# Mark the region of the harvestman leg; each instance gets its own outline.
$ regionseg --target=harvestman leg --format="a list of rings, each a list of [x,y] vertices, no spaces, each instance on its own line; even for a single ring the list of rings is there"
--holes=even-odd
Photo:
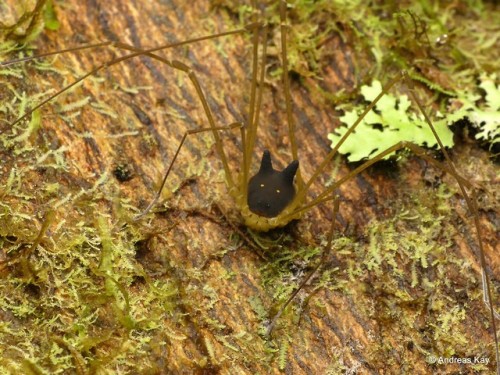
[[[111,60],[99,65],[70,84],[41,102],[10,124],[12,126],[27,118],[36,110],[40,108],[61,94],[67,91],[88,77],[103,69],[135,57],[144,55],[164,63],[174,69],[186,73],[194,86],[211,128],[200,128],[188,131],[184,134],[173,159],[170,164],[164,176],[160,187],[153,200],[143,212],[136,216],[133,220],[138,220],[152,208],[159,198],[166,181],[180,150],[188,135],[208,131],[212,131],[216,144],[216,148],[224,168],[227,183],[230,189],[234,189],[236,185],[231,174],[221,140],[218,132],[222,130],[228,130],[239,126],[241,130],[243,149],[243,181],[247,181],[251,158],[251,153],[255,140],[259,117],[259,110],[262,99],[262,94],[261,90],[256,94],[258,67],[258,60],[259,34],[263,32],[264,40],[260,76],[260,82],[264,81],[267,32],[267,26],[257,22],[255,17],[254,22],[242,28],[230,31],[160,46],[148,49],[142,49],[123,43],[110,41],[92,44],[41,54],[36,56],[18,59],[0,63],[0,67],[58,54],[96,48],[112,46],[121,49],[134,52]],[[233,124],[223,127],[217,127],[203,91],[194,71],[180,61],[166,59],[153,53],[153,52],[215,38],[247,32],[253,32],[253,62],[250,107],[247,139],[242,124]],[[246,196],[247,185],[243,182],[242,193]]]
[[[187,74],[193,85],[201,102],[210,127],[190,130],[185,133],[169,166],[165,174],[161,185],[153,200],[144,211],[133,219],[137,220],[148,213],[160,197],[168,176],[181,149],[188,135],[208,131],[212,131],[216,144],[216,148],[223,165],[227,183],[230,190],[235,188],[237,185],[233,179],[218,131],[232,129],[239,127],[241,132],[243,155],[243,182],[241,189],[244,195],[246,195],[248,171],[250,166],[251,154],[255,140],[256,132],[259,120],[259,110],[262,99],[262,89],[256,95],[256,91],[258,68],[258,42],[260,29],[263,30],[264,38],[261,67],[260,68],[260,82],[264,81],[266,51],[267,27],[261,27],[261,23],[255,22],[243,30],[253,28],[253,61],[251,93],[248,133],[248,138],[245,133],[244,125],[240,123],[235,123],[225,127],[217,127],[207,100],[195,73],[188,65],[176,60],[171,61],[147,52],[144,54],[162,62],[174,69],[181,71]],[[140,52],[137,48],[131,48],[135,51]]]
[[[236,123],[222,127],[217,127],[203,91],[194,71],[180,61],[166,59],[153,53],[165,49],[230,35],[251,31],[254,35],[254,53],[253,66],[257,66],[258,35],[260,29],[267,30],[258,21],[243,28],[208,36],[201,37],[144,50],[127,44],[116,42],[104,42],[66,49],[42,54],[32,57],[18,59],[0,63],[0,66],[7,66],[22,62],[63,53],[110,46],[129,51],[133,51],[133,53],[112,60],[99,65],[70,84],[39,103],[13,122],[12,126],[27,118],[36,110],[40,108],[61,94],[67,91],[83,80],[103,69],[135,57],[145,55],[161,62],[176,70],[186,73],[194,86],[211,128],[200,128],[187,131],[183,136],[176,152],[164,176],[160,187],[153,200],[143,212],[136,216],[133,220],[138,220],[152,208],[159,198],[168,176],[179,153],[188,135],[209,131],[212,131],[216,144],[216,148],[223,165],[227,182],[230,189],[235,188],[235,183],[231,174],[221,140],[218,132],[222,130],[229,130],[240,126],[242,138],[243,147],[246,151],[245,132],[242,124]],[[255,113],[255,100],[259,108],[262,96],[259,91],[257,98],[255,94],[257,69],[253,68],[250,122],[250,129],[254,130],[258,119],[258,113]],[[247,154],[244,150],[244,170],[248,173],[249,166]],[[261,77],[264,73],[264,69],[261,69]],[[251,134],[255,138],[255,130]]]
[[[146,49],[141,49],[124,43],[109,41],[92,44],[45,53],[30,57],[21,58],[3,62],[0,62],[0,67],[4,67],[41,58],[67,53],[80,51],[88,49],[105,48],[109,48],[114,47],[119,49],[134,52],[108,61],[95,67],[85,74],[76,79],[76,80],[39,103],[9,125],[13,126],[27,118],[35,111],[54,99],[61,94],[69,90],[73,87],[87,78],[104,69],[136,57],[145,55],[158,60],[172,67],[172,61],[165,59],[160,56],[154,54],[154,52],[190,44],[206,40],[242,33],[257,29],[261,27],[260,23],[253,23],[239,29],[207,36],[190,39],[184,41],[167,44],[152,48]]]
[[[230,130],[238,127],[241,131],[242,139],[246,138],[245,137],[244,125],[241,123],[234,123],[227,126],[218,127],[200,128],[189,130],[185,132],[169,165],[165,173],[159,188],[155,195],[153,199],[145,209],[140,213],[134,217],[133,221],[138,221],[144,216],[152,209],[159,199],[166,183],[168,177],[178,156],[180,151],[186,140],[188,135],[201,133],[204,132],[217,132],[223,130]]]
[[[295,124],[292,113],[292,105],[291,107],[292,100],[290,92],[290,82],[288,72],[287,34],[287,30],[288,26],[287,22],[286,11],[287,4],[286,0],[280,0],[280,18],[281,26],[280,24],[281,38],[281,51],[283,75],[283,81],[287,119],[290,146],[293,160],[299,160],[298,155],[298,148],[295,135]],[[303,188],[304,184],[301,173],[299,168],[297,172],[296,182],[299,189]]]
[[[490,281],[486,271],[487,267],[478,212],[476,194],[471,183],[459,174],[456,169],[421,103],[413,92],[414,88],[413,83],[407,76],[406,71],[402,71],[385,86],[380,94],[372,101],[329,153],[306,183],[301,182],[300,175],[298,179],[299,190],[296,197],[297,201],[303,201],[311,185],[325,169],[336,154],[340,147],[376,104],[397,82],[403,80],[410,89],[410,95],[419,108],[438,143],[445,157],[447,165],[440,163],[429,157],[421,147],[408,142],[400,142],[385,150],[344,177],[327,189],[310,203],[289,214],[290,220],[295,214],[309,209],[321,203],[334,199],[330,195],[343,183],[361,172],[391,153],[403,148],[408,148],[416,154],[442,170],[452,175],[456,180],[469,209],[474,218],[479,247],[479,253],[482,273],[484,300],[489,309],[495,343],[495,348],[497,364],[497,373],[500,375],[500,355],[498,347],[499,343],[496,328],[496,314],[493,305]],[[295,139],[293,135],[294,125],[292,117],[291,100],[287,70],[286,37],[286,0],[280,0],[281,38],[282,42],[281,46],[284,74],[284,84],[286,99],[287,116],[291,141]],[[318,266],[304,280],[275,316],[267,330],[268,334],[272,331],[277,319],[286,307],[317,270]],[[292,152],[296,158],[297,145],[292,142]],[[320,264],[324,261],[324,251]],[[470,196],[466,191],[470,189]]]
[[[491,288],[491,282],[487,274],[487,265],[484,250],[481,227],[479,221],[479,214],[477,204],[477,197],[474,189],[471,183],[459,174],[450,157],[443,145],[431,121],[423,107],[420,101],[413,92],[414,88],[412,82],[407,78],[407,73],[403,71],[387,85],[383,89],[381,93],[374,99],[357,120],[348,130],[334,148],[320,165],[310,179],[305,185],[305,189],[298,193],[304,195],[311,184],[325,168],[327,164],[333,157],[347,137],[350,135],[365,116],[375,105],[382,96],[386,94],[391,87],[398,81],[403,80],[410,89],[410,95],[419,108],[420,112],[424,115],[426,122],[433,133],[446,160],[446,164],[439,162],[428,156],[425,150],[419,146],[410,142],[402,141],[377,154],[374,158],[366,162],[343,177],[327,189],[311,202],[301,207],[289,215],[291,216],[333,199],[330,194],[342,184],[390,154],[401,149],[407,148],[417,155],[445,172],[453,176],[457,183],[471,213],[474,219],[474,223],[479,247],[479,255],[482,273],[484,300],[489,310],[492,327],[495,343],[495,349],[497,364],[497,373],[500,375],[500,355],[498,347],[499,344],[496,327],[496,319],[497,315],[494,309]]]
[[[406,71],[402,71],[384,87],[382,91],[367,107],[352,126],[348,130],[315,171],[312,177],[305,184],[298,174],[297,179],[299,189],[296,199],[299,201],[304,199],[309,188],[334,157],[340,147],[359,124],[366,115],[385,94],[398,82],[403,80],[410,89],[411,96],[419,108],[436,139],[448,165],[437,162],[426,154],[425,150],[414,144],[407,142],[400,142],[385,150],[338,181],[326,190],[310,203],[303,206],[289,215],[290,219],[298,212],[305,211],[321,203],[334,199],[330,196],[340,185],[390,154],[402,148],[408,148],[417,155],[446,172],[451,174],[456,180],[469,209],[474,217],[474,224],[476,228],[478,240],[483,283],[484,299],[490,311],[492,325],[496,348],[497,371],[500,375],[500,357],[498,349],[498,339],[496,330],[495,313],[492,300],[490,281],[486,273],[486,263],[483,243],[475,192],[469,181],[460,176],[443,145],[429,117],[413,91],[413,82],[408,79]],[[286,46],[286,30],[287,26],[286,15],[286,0],[280,0],[281,40],[281,50],[283,69],[283,79],[288,125],[293,157],[298,160],[294,133],[295,127],[292,114],[289,81],[288,74]],[[304,280],[284,304],[272,320],[267,330],[268,335],[272,330],[277,320],[286,307],[309,280],[324,261],[326,251],[324,251],[320,262]],[[466,188],[470,190],[471,198],[468,194]],[[336,201],[334,210],[338,210]]]
[[[313,276],[318,270],[325,262],[328,254],[328,251],[332,250],[332,244],[333,240],[335,219],[339,210],[339,197],[335,195],[328,200],[334,200],[333,207],[331,225],[329,230],[327,243],[324,247],[322,251],[320,260],[317,264],[307,275],[292,294],[290,296],[283,304],[278,311],[274,316],[271,321],[267,327],[266,331],[266,335],[269,336],[272,332],[278,320],[286,308],[306,284],[310,281]]]
[[[207,100],[195,72],[188,66],[181,62],[176,60],[170,61],[156,55],[147,53],[147,55],[160,61],[177,70],[179,70],[187,74],[193,85],[201,102],[210,127],[190,130],[185,133],[171,162],[165,174],[161,185],[153,200],[144,211],[133,219],[138,220],[148,212],[152,208],[159,198],[163,189],[169,174],[180,151],[188,135],[208,131],[212,131],[216,144],[216,148],[223,165],[227,183],[230,190],[235,188],[237,185],[233,179],[218,131],[232,129],[239,127],[241,131],[242,146],[243,152],[243,182],[242,191],[246,194],[247,185],[245,176],[248,176],[249,163],[250,158],[246,151],[252,148],[251,142],[255,140],[256,128],[258,123],[259,115],[255,108],[259,109],[262,98],[261,90],[256,97],[257,60],[258,38],[258,31],[260,24],[256,22],[254,28],[254,42],[253,64],[251,94],[249,121],[249,133],[247,138],[243,123],[235,123],[225,127],[217,127]],[[263,81],[264,72],[265,50],[265,43],[264,45],[263,61],[261,65],[261,81]],[[263,27],[265,36],[267,28]]]

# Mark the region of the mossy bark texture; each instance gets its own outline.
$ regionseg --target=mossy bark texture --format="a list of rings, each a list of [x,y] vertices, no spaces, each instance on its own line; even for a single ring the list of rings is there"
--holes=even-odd
[[[3,369],[33,373],[63,369],[63,373],[237,374],[276,373],[299,374],[415,374],[494,371],[494,347],[488,311],[483,302],[476,229],[454,179],[449,174],[408,153],[396,161],[376,166],[350,180],[337,191],[341,198],[334,244],[321,271],[284,313],[270,339],[262,335],[267,321],[319,258],[332,218],[330,203],[317,207],[284,228],[264,235],[247,232],[228,190],[211,134],[189,135],[157,211],[134,223],[135,208],[144,208],[152,197],[185,131],[208,125],[203,107],[187,75],[150,58],[142,57],[106,68],[40,110],[40,126],[28,136],[0,148],[2,160],[1,189],[5,214],[2,218],[3,261],[23,253],[36,238],[48,211],[55,214],[37,249],[26,260],[3,266],[0,316],[7,329],[0,336]],[[55,2],[61,29],[42,34],[36,44],[38,53],[106,40],[114,40],[146,48],[242,27],[236,12],[202,1],[88,1]],[[322,47],[331,51],[320,64],[321,77],[305,78],[292,74],[291,87],[301,174],[309,177],[331,149],[327,136],[338,124],[339,110],[310,87],[317,86],[334,93],[344,88],[348,93],[359,80],[353,69],[354,47],[333,33]],[[169,60],[178,60],[192,68],[200,82],[218,127],[248,119],[251,75],[252,36],[243,33],[159,52]],[[457,126],[456,145],[450,152],[458,171],[478,188],[480,223],[494,289],[498,284],[498,197],[494,191],[499,171],[486,151]],[[98,65],[127,52],[102,48],[49,58],[47,64],[22,67],[21,75],[2,78],[1,94],[5,103],[24,92],[29,98],[59,88]],[[271,151],[276,168],[284,168],[291,160],[282,82],[271,75],[266,76],[253,171],[265,148]],[[342,157],[336,157],[309,193],[311,198],[354,168]],[[220,132],[235,179],[242,159],[239,130]],[[278,30],[272,31],[266,70],[273,73],[279,67]],[[430,363],[429,357],[487,358],[490,363],[454,364]],[[30,125],[26,124],[4,131],[11,141]],[[17,114],[3,111],[10,122]]]

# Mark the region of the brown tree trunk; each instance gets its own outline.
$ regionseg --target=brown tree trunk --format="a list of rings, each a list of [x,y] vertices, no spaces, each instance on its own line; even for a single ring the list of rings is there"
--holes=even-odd
[[[301,280],[319,257],[307,257],[324,245],[332,217],[330,204],[319,206],[285,228],[263,235],[248,232],[227,189],[221,164],[209,133],[189,136],[167,184],[175,191],[163,206],[169,206],[135,224],[133,207],[144,208],[152,197],[185,131],[208,126],[206,115],[187,75],[149,58],[141,57],[105,69],[41,110],[41,126],[26,139],[2,148],[2,196],[11,211],[1,219],[3,243],[32,244],[49,209],[56,212],[39,250],[30,256],[33,270],[26,273],[17,262],[2,270],[5,288],[23,302],[28,289],[19,292],[13,277],[21,277],[28,286],[36,284],[35,313],[15,316],[5,303],[1,308],[5,319],[27,331],[40,332],[72,359],[68,362],[81,373],[118,369],[132,373],[286,373],[295,374],[350,373],[417,374],[473,370],[471,366],[428,364],[427,356],[489,358],[488,371],[495,369],[491,323],[482,296],[478,247],[472,219],[452,177],[415,156],[373,168],[343,185],[334,246],[321,273],[324,286],[316,278],[284,314],[270,340],[262,335],[264,323],[278,307],[275,292]],[[239,28],[237,16],[222,8],[211,8],[207,1],[93,1],[57,4],[61,29],[41,35],[36,54],[104,40],[114,40],[146,48]],[[159,54],[190,66],[200,80],[218,127],[247,119],[251,76],[251,36],[242,34],[179,47]],[[293,108],[302,174],[309,177],[330,150],[327,135],[338,123],[338,112],[298,80],[292,80]],[[13,93],[8,84],[31,97],[59,88],[96,66],[126,52],[116,49],[100,48],[47,59],[48,65],[20,68],[20,79],[12,75],[2,79],[2,100],[12,104]],[[460,136],[451,156],[463,176],[480,187],[480,217],[488,262],[495,286],[498,272],[498,208],[492,190],[496,172],[487,152]],[[263,149],[271,149],[276,166],[283,167],[291,161],[282,84],[269,78],[265,86],[254,169]],[[341,89],[352,90],[352,48],[335,35],[327,42],[335,53],[322,63],[324,82],[308,78],[308,86],[321,84],[332,92]],[[235,179],[242,157],[239,130],[220,133]],[[51,285],[59,270],[51,262],[60,257],[75,265],[64,270],[87,273],[91,292],[70,277],[60,285]],[[338,156],[309,194],[317,196],[331,180],[354,168]],[[39,355],[37,365],[50,372],[48,356],[53,346],[32,339]],[[2,364],[22,363],[24,369],[36,366],[9,349]],[[19,136],[27,126],[11,129],[1,127],[5,137]],[[15,119],[19,101],[3,110],[9,121]],[[12,170],[22,177],[16,189],[8,188]],[[51,302],[58,292],[68,307],[61,311]],[[278,63],[274,48],[270,47],[269,70]],[[24,346],[11,335],[4,342],[7,347]],[[258,249],[258,243],[267,243],[268,250]],[[90,319],[87,310],[96,311],[95,319]],[[174,293],[159,290],[167,284]],[[46,323],[60,315],[60,323]],[[279,261],[280,253],[293,259]],[[130,299],[130,310],[125,305],[125,295]]]

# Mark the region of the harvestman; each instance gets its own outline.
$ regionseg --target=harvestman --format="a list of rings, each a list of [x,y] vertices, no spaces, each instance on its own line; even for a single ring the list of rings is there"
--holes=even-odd
[[[188,135],[204,132],[212,132],[217,153],[223,165],[227,186],[239,209],[246,226],[257,231],[267,231],[271,229],[284,226],[292,220],[300,218],[303,213],[319,204],[334,200],[334,218],[340,206],[334,193],[339,186],[390,154],[404,148],[409,149],[418,156],[454,177],[467,204],[474,218],[480,252],[480,261],[483,272],[485,299],[489,308],[496,347],[497,365],[499,361],[498,344],[490,281],[485,272],[486,265],[475,193],[472,184],[458,173],[435,130],[431,121],[413,90],[413,85],[406,72],[401,72],[386,85],[378,96],[369,105],[306,181],[299,172],[298,149],[295,137],[295,126],[292,114],[290,88],[288,73],[287,48],[286,0],[280,0],[281,30],[281,56],[283,67],[283,80],[289,136],[293,161],[282,171],[275,171],[272,165],[272,157],[268,150],[264,152],[258,173],[250,178],[253,151],[256,140],[256,134],[259,123],[259,112],[262,100],[262,90],[257,90],[257,86],[264,81],[266,52],[266,42],[267,27],[257,21],[243,28],[144,50],[119,42],[105,42],[41,54],[36,56],[0,63],[1,67],[21,62],[63,53],[79,51],[92,48],[113,46],[131,53],[98,66],[61,90],[41,102],[11,124],[12,126],[26,119],[36,110],[88,77],[103,69],[141,55],[146,55],[186,74],[193,85],[202,104],[209,127],[194,129],[185,133],[164,175],[161,185],[152,201],[134,220],[139,220],[151,210],[160,198],[169,174]],[[445,158],[446,163],[441,163],[428,156],[423,148],[408,142],[400,142],[381,152],[337,181],[312,200],[307,202],[307,191],[332,160],[343,143],[360,123],[365,116],[375,105],[400,80],[408,86],[410,95],[419,108],[436,139]],[[195,72],[182,62],[175,60],[168,60],[153,53],[161,50],[202,41],[251,31],[253,38],[252,78],[248,121],[245,125],[237,123],[226,126],[217,126],[209,106]],[[242,161],[240,174],[236,177],[231,173],[219,131],[240,128],[242,145]],[[333,220],[328,236],[328,241],[323,250],[320,261],[283,305],[268,326],[267,333],[270,334],[283,311],[324,262],[333,240]],[[260,63],[258,58],[261,35],[263,35],[261,58]],[[500,375],[500,367],[496,368]]]

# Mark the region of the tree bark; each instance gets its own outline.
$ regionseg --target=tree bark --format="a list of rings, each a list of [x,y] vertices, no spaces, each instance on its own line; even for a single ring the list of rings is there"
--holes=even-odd
[[[316,277],[285,313],[270,339],[262,335],[264,323],[278,308],[275,292],[300,281],[320,257],[305,258],[324,246],[332,218],[331,205],[325,204],[307,212],[300,220],[267,234],[251,233],[243,226],[239,211],[228,192],[211,133],[189,136],[168,181],[172,194],[159,212],[133,223],[134,208],[144,208],[150,201],[185,131],[208,126],[205,112],[187,75],[144,56],[102,70],[81,85],[42,108],[40,129],[32,133],[26,142],[3,148],[2,197],[11,210],[33,218],[15,227],[14,214],[3,218],[3,241],[14,236],[16,243],[32,243],[49,209],[56,211],[41,247],[30,259],[39,266],[52,252],[56,258],[81,242],[73,262],[83,262],[92,282],[101,286],[104,297],[86,295],[82,288],[74,291],[85,308],[97,311],[94,322],[85,326],[89,349],[77,338],[83,312],[75,307],[62,312],[42,302],[66,287],[50,285],[51,279],[38,267],[29,278],[16,262],[1,272],[13,290],[13,276],[21,274],[27,285],[37,285],[37,314],[17,317],[2,306],[4,318],[30,331],[46,333],[72,358],[71,362],[80,374],[120,368],[131,373],[348,373],[418,374],[473,370],[472,366],[429,364],[426,357],[489,357],[488,371],[496,368],[490,316],[482,300],[481,271],[476,234],[470,214],[452,176],[412,155],[371,168],[340,187],[341,205],[335,228],[336,241],[320,274],[324,287]],[[239,28],[237,17],[222,7],[211,8],[207,1],[96,1],[60,3],[57,8],[61,29],[41,35],[36,54],[110,39],[146,48]],[[171,49],[159,54],[188,65],[198,77],[218,126],[247,121],[251,78],[251,37],[245,33]],[[293,112],[302,174],[309,177],[331,149],[326,135],[338,124],[338,111],[305,87],[320,84],[333,92],[340,89],[353,90],[352,48],[335,35],[327,42],[335,53],[322,63],[323,79],[292,79]],[[486,254],[494,287],[498,286],[498,201],[494,191],[498,171],[486,151],[457,131],[457,145],[450,154],[461,174],[478,187],[480,218]],[[60,55],[42,67],[31,64],[21,70],[22,78],[8,76],[3,80],[2,97],[7,103],[14,99],[8,83],[31,96],[60,88],[91,69],[125,52],[110,47]],[[264,149],[270,149],[276,166],[282,168],[291,162],[282,84],[268,77],[266,82],[253,170]],[[310,191],[310,198],[319,195],[328,184],[354,168],[338,156]],[[220,132],[235,179],[242,159],[239,131]],[[107,252],[117,254],[114,280],[120,289],[114,295],[104,258]],[[10,171],[30,168],[15,193],[7,188]],[[51,347],[34,340],[32,344],[42,352],[36,364],[50,372],[48,357]],[[35,316],[46,322],[60,314],[65,323],[48,332]],[[12,138],[22,133],[21,128],[5,128],[1,131]],[[169,285],[177,292],[172,295],[156,291],[159,285]],[[14,104],[3,112],[10,122],[16,117]],[[279,63],[270,46],[269,69]],[[131,330],[123,317],[129,314],[136,323]],[[123,304],[124,295],[129,295],[130,311]],[[9,336],[6,345],[22,346]],[[9,360],[20,361],[15,353],[8,351]],[[28,144],[36,150],[17,153]],[[267,243],[268,250],[259,249],[258,243]],[[279,260],[282,253],[293,260]],[[49,161],[39,161],[45,152]],[[57,183],[57,193],[48,191]]]

